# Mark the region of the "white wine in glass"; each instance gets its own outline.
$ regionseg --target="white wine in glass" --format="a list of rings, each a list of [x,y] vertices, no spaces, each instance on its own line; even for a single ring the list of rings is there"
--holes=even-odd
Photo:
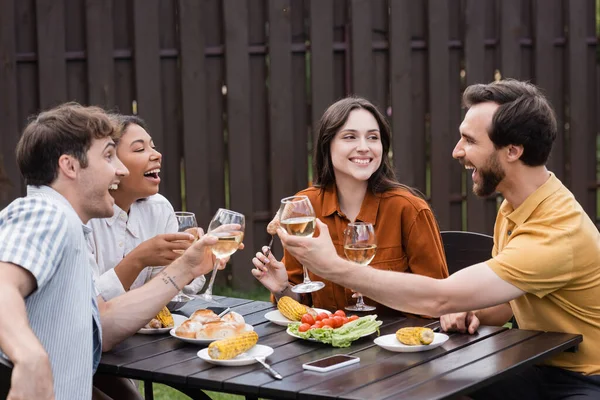
[[[316,222],[316,218],[314,210],[307,196],[293,196],[282,199],[278,215],[280,225],[288,234],[296,236],[311,237],[314,233]],[[303,266],[303,283],[293,286],[291,290],[297,293],[307,293],[316,291],[322,289],[325,285],[323,282],[310,280],[307,269]]]
[[[344,243],[344,252],[348,260],[363,266],[368,266],[375,256],[377,248],[375,233],[372,224],[360,222],[349,223],[345,232]],[[356,305],[344,307],[346,310],[355,311],[371,311],[376,309],[376,307],[364,304],[363,296],[359,293]]]
[[[198,297],[210,302],[214,302],[212,293],[214,282],[218,268],[220,259],[228,257],[235,253],[238,249],[243,240],[245,227],[245,219],[244,215],[230,210],[220,208],[210,222],[207,234],[217,238],[218,242],[211,246],[211,250],[217,259],[214,265],[209,284],[205,292]]]

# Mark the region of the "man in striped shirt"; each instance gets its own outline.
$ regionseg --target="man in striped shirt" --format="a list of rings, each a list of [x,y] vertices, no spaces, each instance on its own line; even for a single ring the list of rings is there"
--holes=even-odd
[[[109,192],[128,172],[116,156],[112,124],[102,109],[70,103],[42,113],[28,124],[17,146],[17,162],[27,185],[27,196],[16,200],[0,212],[0,304],[5,312],[0,313],[0,360],[12,360],[13,365],[9,397],[17,399],[88,399],[92,397],[92,376],[99,362],[102,350],[107,350],[134,333],[152,318],[180,289],[194,278],[212,270],[212,259],[204,256],[206,245],[214,244],[217,240],[205,235],[152,281],[140,288],[106,302],[97,296],[92,277],[91,258],[85,239],[90,230],[84,225],[92,218],[110,217],[113,212],[113,199]]]

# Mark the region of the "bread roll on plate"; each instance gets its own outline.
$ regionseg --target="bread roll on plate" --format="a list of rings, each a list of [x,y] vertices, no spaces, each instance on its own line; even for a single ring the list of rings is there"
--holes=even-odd
[[[199,309],[194,312],[189,318],[191,320],[204,324],[206,323],[220,321],[220,319],[217,314],[215,314],[212,310],[206,309]]]
[[[176,328],[175,333],[178,336],[192,339],[196,338],[196,333],[202,329],[203,324],[192,320],[188,320],[184,321],[181,325]]]
[[[224,339],[228,338],[233,337],[245,331],[245,324],[234,323],[219,321],[217,322],[211,322],[203,325],[202,329],[196,332],[195,339]]]
[[[221,320],[225,322],[229,322],[231,323],[245,325],[245,321],[243,316],[235,311],[232,311],[222,317]]]

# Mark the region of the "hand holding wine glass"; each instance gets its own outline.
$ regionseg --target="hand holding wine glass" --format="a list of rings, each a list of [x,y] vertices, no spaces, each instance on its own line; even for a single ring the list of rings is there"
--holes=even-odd
[[[237,251],[243,241],[245,226],[245,216],[239,213],[225,209],[220,208],[212,219],[209,226],[207,234],[217,238],[218,242],[211,246],[211,251],[216,257],[210,281],[205,293],[199,296],[204,300],[214,302],[212,294],[212,291],[217,271],[222,259],[226,259]]]
[[[367,266],[375,256],[377,248],[376,239],[374,229],[371,223],[357,222],[349,224],[345,232],[344,247],[344,252],[348,260],[363,266]],[[346,310],[355,311],[371,311],[377,308],[365,304],[362,295],[358,293],[357,305],[344,307]]]
[[[290,235],[306,237],[310,237],[314,234],[316,217],[314,210],[307,196],[291,196],[281,200],[281,206],[278,214],[279,220],[279,225]],[[296,293],[307,293],[316,291],[321,289],[326,285],[322,282],[310,280],[307,269],[303,265],[303,283],[293,286],[291,290]]]

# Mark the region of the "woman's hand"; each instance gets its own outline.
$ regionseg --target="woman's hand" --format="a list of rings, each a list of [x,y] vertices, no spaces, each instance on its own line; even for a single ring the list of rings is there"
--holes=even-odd
[[[130,252],[128,256],[136,259],[141,269],[149,266],[166,266],[181,256],[182,253],[191,246],[195,238],[193,234],[182,232],[177,233],[161,234],[154,237],[143,242]]]
[[[268,248],[266,246],[262,248],[262,252],[257,252],[255,257],[251,260],[255,268],[251,271],[254,277],[258,280],[270,291],[275,294],[280,293],[288,287],[288,275],[284,264],[277,260],[275,258],[271,252],[267,258],[264,253],[266,253]]]

